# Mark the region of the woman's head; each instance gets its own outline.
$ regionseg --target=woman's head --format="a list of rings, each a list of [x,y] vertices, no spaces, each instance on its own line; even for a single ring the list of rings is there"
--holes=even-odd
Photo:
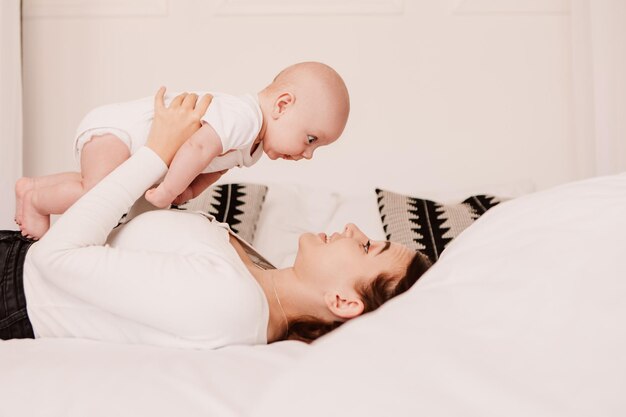
[[[294,270],[299,278],[318,290],[326,308],[316,317],[305,317],[290,324],[290,338],[310,341],[335,328],[350,319],[374,310],[388,300],[404,292],[413,285],[431,264],[427,257],[403,245],[386,241],[372,241],[353,224],[348,224],[341,233],[334,233],[329,236],[322,234],[305,234],[301,236],[298,253],[294,266]]]

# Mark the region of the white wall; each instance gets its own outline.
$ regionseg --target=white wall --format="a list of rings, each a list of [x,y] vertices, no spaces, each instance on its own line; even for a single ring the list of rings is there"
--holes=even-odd
[[[14,207],[15,203],[14,188],[15,181],[21,176],[22,168],[22,107],[20,20],[20,0],[2,0],[0,4],[0,141],[0,194],[2,198],[0,205],[0,229],[14,229]]]
[[[610,174],[626,170],[626,2],[622,0],[587,0],[589,5],[590,32],[592,56],[593,90],[595,141],[595,160],[598,174]]]
[[[301,60],[319,60],[333,65],[344,77],[351,93],[352,111],[346,133],[338,143],[318,152],[314,161],[294,163],[264,161],[252,169],[230,173],[226,180],[244,179],[264,182],[285,179],[342,189],[381,186],[403,191],[451,189],[530,178],[540,189],[589,174],[589,156],[580,153],[580,137],[574,139],[570,8],[568,0],[337,0],[333,1],[295,0],[128,0],[120,3],[101,0],[24,0],[24,69],[25,173],[37,175],[75,168],[71,148],[74,129],[85,112],[100,104],[150,95],[162,84],[173,90],[210,89],[235,93],[260,90],[282,67]]]

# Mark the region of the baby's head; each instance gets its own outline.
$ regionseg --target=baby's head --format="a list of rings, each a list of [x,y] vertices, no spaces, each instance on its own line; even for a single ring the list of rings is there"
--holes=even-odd
[[[272,82],[259,95],[261,107],[264,116],[263,149],[270,159],[282,158],[291,160],[310,159],[317,147],[327,145],[338,139],[345,127],[350,108],[348,91],[342,79],[336,71],[327,65],[316,62],[303,62],[291,66],[280,72]]]

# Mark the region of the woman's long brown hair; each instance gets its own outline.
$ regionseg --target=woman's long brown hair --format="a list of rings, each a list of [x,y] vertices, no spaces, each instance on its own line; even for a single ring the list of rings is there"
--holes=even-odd
[[[429,269],[432,264],[427,256],[417,251],[410,263],[404,276],[395,283],[385,275],[381,275],[377,277],[369,284],[357,289],[364,305],[363,313],[374,311],[387,301],[405,292],[414,285],[423,274]],[[292,340],[299,340],[309,343],[342,325],[343,321],[326,322],[311,316],[303,316],[289,323],[289,331],[286,338]]]

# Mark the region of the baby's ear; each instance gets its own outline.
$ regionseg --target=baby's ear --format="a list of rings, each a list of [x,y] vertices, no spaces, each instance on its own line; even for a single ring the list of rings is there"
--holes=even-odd
[[[276,99],[272,111],[272,115],[276,118],[280,117],[295,101],[295,95],[289,92],[284,92],[279,95]]]

